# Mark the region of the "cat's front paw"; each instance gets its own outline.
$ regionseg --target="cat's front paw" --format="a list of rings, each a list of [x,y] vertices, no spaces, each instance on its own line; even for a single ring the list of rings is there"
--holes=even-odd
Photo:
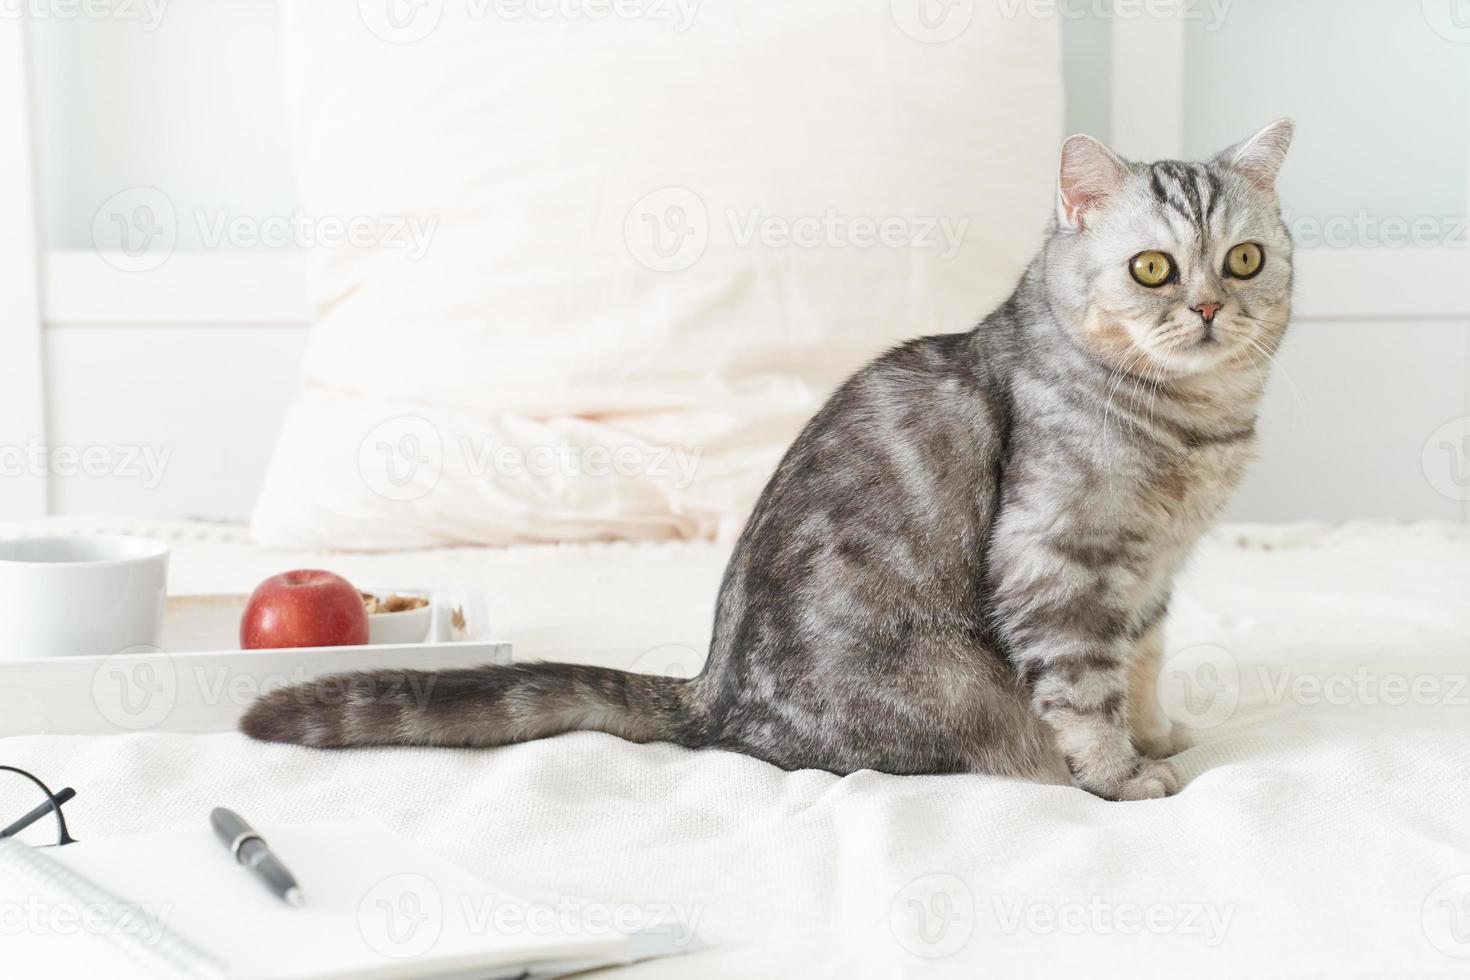
[[[1179,779],[1172,765],[1166,761],[1156,760],[1143,761],[1138,771],[1105,795],[1114,800],[1127,801],[1158,799],[1173,795],[1179,790]]]

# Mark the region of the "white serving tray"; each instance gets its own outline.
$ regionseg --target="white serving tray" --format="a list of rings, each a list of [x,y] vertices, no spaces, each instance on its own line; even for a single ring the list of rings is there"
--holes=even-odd
[[[96,734],[146,731],[192,733],[234,731],[241,715],[257,696],[280,687],[335,673],[384,668],[440,669],[511,663],[511,645],[476,636],[476,623],[466,623],[463,611],[452,626],[441,625],[429,634],[458,637],[440,642],[242,651],[238,648],[238,621],[248,597],[244,595],[171,596],[167,601],[161,651],[142,649],[101,656],[0,661],[0,736],[31,734]]]

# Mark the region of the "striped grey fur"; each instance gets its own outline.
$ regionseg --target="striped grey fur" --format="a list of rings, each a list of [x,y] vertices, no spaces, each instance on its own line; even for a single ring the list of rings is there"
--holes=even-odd
[[[1282,120],[1207,163],[1128,164],[1085,136],[1063,145],[1056,218],[1047,242],[1008,300],[971,332],[917,339],[885,354],[839,388],[795,441],[766,487],[733,553],[721,588],[710,655],[701,675],[686,681],[558,663],[443,672],[349,675],[272,693],[253,705],[241,726],[255,738],[330,747],[381,744],[491,746],[581,729],[746,753],[786,768],[903,773],[985,772],[1073,784],[1114,800],[1159,797],[1178,788],[1167,758],[1183,744],[1161,717],[1154,692],[1171,584],[1201,533],[1211,525],[1252,454],[1258,400],[1289,315],[1292,253],[1273,187],[1292,127]],[[1148,289],[1129,274],[1130,259],[1152,249],[1172,255],[1177,279]],[[1248,279],[1227,274],[1230,248],[1256,242],[1266,257],[1260,273]],[[1222,303],[1211,324],[1200,310]]]

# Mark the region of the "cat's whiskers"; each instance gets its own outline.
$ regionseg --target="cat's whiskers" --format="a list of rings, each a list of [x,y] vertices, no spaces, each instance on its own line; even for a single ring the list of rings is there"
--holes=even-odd
[[[1130,405],[1133,409],[1151,420],[1154,416],[1154,397],[1159,390],[1164,365],[1157,363],[1145,365],[1142,375],[1137,376],[1138,383],[1130,394]],[[1147,409],[1141,410],[1138,401],[1145,386],[1149,392],[1150,400]]]
[[[1101,428],[1104,439],[1108,438],[1108,424],[1111,413],[1111,407],[1113,399],[1123,383],[1123,379],[1136,377],[1131,372],[1131,368],[1142,361],[1148,351],[1135,343],[1131,343],[1124,353],[1124,358],[1112,372],[1106,385]],[[1120,418],[1119,436],[1120,435],[1122,423]]]
[[[1161,364],[1156,366],[1154,376],[1150,378],[1150,396],[1148,412],[1148,416],[1151,420],[1155,418],[1156,397],[1160,389],[1164,366]]]
[[[1156,398],[1162,387],[1163,375],[1166,369],[1163,364],[1150,362],[1148,349],[1132,344],[1129,349],[1137,351],[1120,367],[1119,376],[1107,401],[1108,407],[1121,386],[1122,378],[1126,376],[1130,382],[1128,394],[1129,408],[1135,418],[1129,421],[1135,427],[1139,426],[1138,415],[1151,422],[1155,417]],[[1108,492],[1111,497],[1115,486],[1116,472],[1110,468],[1108,478]],[[1146,389],[1149,395],[1147,407],[1140,405],[1141,397]],[[1119,417],[1119,435],[1122,435],[1123,418]],[[1141,365],[1142,373],[1135,373]]]
[[[1247,341],[1260,351],[1269,363],[1273,363],[1287,381],[1292,390],[1300,408],[1305,409],[1305,404],[1299,388],[1284,365],[1275,362],[1275,357],[1279,350],[1281,335],[1272,338],[1269,347],[1260,337],[1246,337]],[[1286,329],[1287,324],[1253,315],[1244,312],[1242,317],[1258,324]]]
[[[1285,329],[1290,325],[1285,321],[1279,321],[1257,316],[1243,309],[1239,315],[1244,318],[1260,324],[1278,327]]]
[[[1274,351],[1266,347],[1256,338],[1247,338],[1253,348],[1259,352],[1266,363],[1274,367],[1286,381],[1292,393],[1300,418],[1310,419],[1310,414],[1306,401],[1293,377],[1284,365],[1274,359]]]
[[[1125,349],[1123,358],[1111,372],[1105,382],[1104,397],[1101,420],[1101,435],[1104,442],[1109,442],[1109,422],[1113,395],[1127,373],[1129,366],[1136,360],[1142,357],[1145,352],[1134,343],[1130,342],[1129,346]],[[1108,472],[1108,494],[1111,498],[1114,488],[1114,475],[1111,468]],[[1121,437],[1121,420],[1120,422],[1119,436]]]
[[[1255,354],[1260,350],[1254,338],[1245,337],[1246,344],[1241,349],[1242,353],[1247,357],[1247,362],[1255,373],[1261,390],[1264,391],[1266,384],[1266,368],[1269,364],[1269,358],[1263,357],[1259,362]]]

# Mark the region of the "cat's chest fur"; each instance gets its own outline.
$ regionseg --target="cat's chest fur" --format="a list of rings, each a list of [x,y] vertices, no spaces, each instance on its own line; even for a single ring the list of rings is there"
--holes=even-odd
[[[1191,542],[1216,521],[1228,498],[1242,478],[1248,462],[1256,456],[1254,435],[1223,436],[1197,445],[1150,446],[1121,451],[1115,455],[1114,471],[1124,471],[1109,482],[1116,497],[1108,506],[1116,509],[1123,523],[1143,532],[1151,528],[1163,546],[1170,542]]]
[[[1168,593],[1173,578],[1202,534],[1212,527],[1255,453],[1255,439],[1249,423],[1192,427],[1182,422],[1129,433],[1084,429],[1063,436],[1039,427],[1026,435],[1019,464],[1006,467],[994,540],[998,589],[1029,590],[1048,582],[1080,590],[1102,588],[1142,610]]]

